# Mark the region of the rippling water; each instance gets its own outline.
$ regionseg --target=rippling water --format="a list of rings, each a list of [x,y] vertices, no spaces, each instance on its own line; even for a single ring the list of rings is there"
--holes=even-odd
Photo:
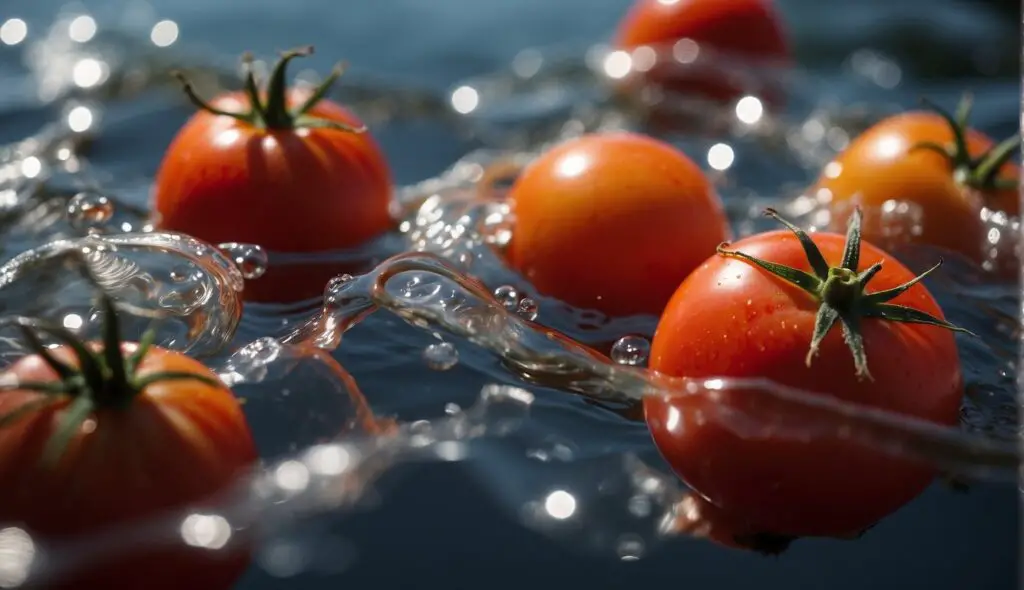
[[[792,434],[805,437],[851,421],[863,443],[921,455],[977,480],[966,495],[938,485],[858,540],[800,540],[778,559],[721,547],[700,538],[695,503],[669,473],[629,409],[648,388],[642,355],[654,318],[607,320],[539,295],[501,265],[494,253],[508,228],[500,204],[475,200],[477,182],[500,162],[529,156],[546,143],[587,130],[632,127],[636,118],[606,102],[599,80],[610,70],[601,44],[625,7],[615,0],[512,1],[242,2],[224,2],[88,3],[65,7],[48,2],[24,3],[0,14],[0,155],[0,197],[4,259],[40,247],[0,269],[0,305],[5,312],[58,314],[91,329],[98,318],[66,263],[78,256],[136,312],[158,309],[171,315],[160,342],[206,357],[243,398],[266,465],[218,512],[149,523],[157,540],[176,530],[190,543],[215,547],[227,522],[267,536],[241,588],[444,585],[453,588],[580,585],[599,589],[658,583],[724,588],[1012,588],[1018,551],[1013,438],[1018,433],[1015,388],[1019,302],[1014,288],[989,282],[981,270],[953,260],[929,284],[951,320],[984,336],[959,340],[968,386],[961,436],[838,406],[811,408],[804,394],[756,383],[771,401],[765,411],[810,411],[815,419]],[[366,247],[376,261],[406,249],[416,253],[384,262],[359,278],[331,283],[323,309],[240,308],[235,287],[262,264],[260,253],[240,246],[225,249],[144,232],[148,187],[163,149],[190,111],[166,73],[184,66],[209,89],[234,84],[238,52],[251,49],[261,55],[308,42],[318,49],[303,65],[323,72],[340,57],[353,65],[335,95],[365,116],[390,158],[404,211],[402,233]],[[780,3],[804,69],[784,79],[793,100],[781,119],[746,120],[731,110],[705,117],[706,126],[668,135],[713,174],[739,234],[766,227],[755,214],[766,205],[784,206],[812,226],[817,213],[798,197],[818,166],[872,120],[913,104],[922,93],[949,106],[968,88],[976,93],[975,124],[997,137],[1017,130],[1019,118],[1019,17],[974,3],[862,2],[841,5],[797,0]],[[609,352],[618,365],[540,329],[534,321]],[[917,269],[930,265],[936,253],[901,248],[901,258]],[[712,383],[672,383],[674,394],[705,395]],[[119,539],[104,539],[98,548],[119,551]],[[21,351],[3,339],[5,358]]]

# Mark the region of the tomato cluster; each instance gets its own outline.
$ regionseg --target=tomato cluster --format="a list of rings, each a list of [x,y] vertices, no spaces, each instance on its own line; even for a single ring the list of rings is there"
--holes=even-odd
[[[729,245],[731,229],[715,185],[686,154],[666,142],[638,132],[591,133],[560,143],[541,154],[517,175],[507,195],[514,231],[501,256],[541,294],[613,317],[641,314],[659,317],[650,355],[650,372],[667,378],[724,379],[725,385],[700,396],[646,396],[642,415],[663,458],[694,491],[684,530],[702,521],[713,539],[732,545],[744,539],[766,552],[777,552],[798,535],[855,535],[917,496],[935,477],[933,467],[856,444],[841,430],[813,440],[772,435],[767,398],[727,379],[757,379],[946,426],[955,426],[964,389],[954,332],[965,332],[948,321],[921,279],[879,246],[890,238],[863,218],[891,200],[910,202],[921,214],[910,239],[981,261],[986,247],[981,208],[1018,216],[1019,168],[1010,158],[1019,137],[998,143],[968,126],[969,102],[952,115],[937,107],[890,116],[859,136],[825,168],[810,189],[832,213],[832,230],[809,234],[770,210],[783,229],[754,234]],[[22,318],[15,321],[33,352],[6,369],[0,405],[0,522],[19,522],[46,538],[76,538],[217,495],[258,459],[250,431],[233,393],[198,361],[151,344],[121,342],[113,302],[103,297],[108,325],[102,342],[83,343],[62,327]],[[155,226],[216,243],[250,241],[277,255],[315,254],[355,248],[393,229],[390,172],[382,151],[356,115],[325,97],[341,68],[312,90],[287,87],[288,62],[311,52],[308,48],[283,53],[263,90],[249,67],[243,90],[204,101],[183,77],[185,93],[200,109],[175,136],[159,169],[152,198]],[[625,49],[689,40],[741,59],[785,61],[791,57],[783,30],[768,0],[638,0],[616,33],[615,46]],[[148,587],[226,587],[248,563],[246,551],[193,552],[178,547],[149,550],[119,561],[116,569],[89,567],[76,578],[77,588]],[[338,266],[322,269],[276,267],[245,287],[250,302],[285,302],[318,295]],[[657,67],[645,73],[647,81],[722,101],[734,100],[741,88],[716,75],[682,76]],[[767,420],[767,431],[750,436],[713,417],[724,407]],[[41,346],[38,331],[62,342],[56,350]],[[172,566],[174,577],[155,575]]]

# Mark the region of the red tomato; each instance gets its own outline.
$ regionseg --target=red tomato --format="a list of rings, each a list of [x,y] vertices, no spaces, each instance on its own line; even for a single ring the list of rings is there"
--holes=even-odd
[[[176,352],[148,346],[134,370],[123,358],[127,377],[93,376],[79,367],[95,366],[97,353],[85,361],[67,345],[50,351],[51,356],[87,379],[76,386],[68,379],[62,379],[48,361],[38,353],[18,359],[3,375],[24,384],[65,385],[64,394],[43,393],[30,386],[0,393],[0,442],[0,522],[26,528],[32,536],[46,543],[85,542],[109,528],[166,516],[222,492],[258,458],[253,441],[238,401],[210,370],[197,361]],[[179,544],[149,547],[132,541],[137,552],[102,557],[47,588],[228,589],[248,565],[248,552],[237,548],[221,550],[195,549]],[[117,343],[115,338],[113,350],[121,349],[126,357],[140,351],[138,343]],[[195,378],[159,377],[164,372],[187,373]],[[92,343],[92,351],[111,351],[106,344]]]
[[[612,43],[619,49],[632,50],[640,46],[666,46],[681,39],[693,40],[701,48],[710,49],[717,54],[752,64],[767,61],[786,64],[791,59],[785,32],[770,0],[637,0],[620,23]],[[678,65],[656,65],[641,76],[646,81],[666,85],[674,91],[700,94],[705,97],[725,102],[733,100],[746,93],[742,86],[713,67],[702,72],[686,71]]]
[[[205,104],[185,81],[186,92],[201,108],[179,132],[167,150],[155,181],[154,207],[158,229],[183,232],[211,243],[238,242],[258,244],[273,253],[312,253],[353,248],[389,230],[394,225],[390,213],[391,188],[389,168],[379,147],[370,134],[362,130],[364,124],[344,107],[320,97],[341,72],[336,69],[320,89],[309,92],[285,88],[285,68],[293,57],[309,54],[309,49],[285,53],[272,74],[265,100],[259,98],[253,81],[246,92],[227,93]],[[245,298],[254,301],[285,302],[321,295],[328,279],[346,269],[325,265],[292,270],[279,266],[246,285]]]
[[[821,395],[947,425],[956,425],[962,394],[962,377],[952,325],[942,320],[942,312],[924,285],[918,282],[900,293],[881,293],[909,283],[916,277],[903,265],[852,232],[847,243],[861,248],[844,249],[843,235],[814,233],[812,253],[806,253],[794,231],[774,231],[747,237],[709,259],[680,285],[662,316],[652,342],[650,369],[667,376],[701,378],[764,378]],[[772,420],[766,416],[764,437],[746,437],[713,418],[718,404],[755,415],[765,407],[759,395],[726,389],[713,396],[651,397],[644,400],[645,417],[658,449],[678,475],[698,493],[732,515],[766,532],[796,536],[843,536],[863,530],[917,496],[935,476],[933,468],[908,458],[898,458],[854,442],[841,433],[809,442],[771,435]],[[747,257],[788,267],[805,286],[801,287],[767,270]],[[844,341],[847,320],[836,320],[835,314],[855,319],[851,329],[863,340]],[[816,251],[819,257],[814,271],[809,261]],[[851,229],[859,227],[859,214],[852,217]],[[802,419],[796,411],[787,423]]]
[[[672,534],[686,534],[700,538],[705,538],[727,548],[751,551],[767,555],[779,555],[786,551],[794,540],[792,537],[764,533],[752,528],[746,523],[697,495],[692,493],[684,496],[673,508],[671,520],[666,523],[667,531]]]
[[[893,235],[894,228],[878,222],[879,213],[872,214],[877,219],[864,227],[865,239],[879,243],[899,240],[932,245],[956,251],[979,263],[983,259],[986,230],[979,214],[982,205],[1013,215],[1019,215],[1019,166],[1008,158],[1019,143],[1018,136],[997,147],[991,138],[966,126],[969,103],[964,102],[958,118],[938,109],[934,112],[918,111],[896,115],[879,122],[859,136],[823,170],[811,193],[826,202],[835,215],[836,225],[845,223],[854,203],[877,210],[888,200],[910,202],[920,213],[919,233],[910,233],[910,227],[900,228],[902,235]]]
[[[728,236],[728,222],[716,193],[697,165],[669,144],[641,135],[629,133],[590,134],[556,146],[530,164],[513,184],[508,197],[515,218],[512,239],[506,254],[510,264],[532,282],[538,291],[580,308],[594,308],[612,316],[660,313],[677,285]]]

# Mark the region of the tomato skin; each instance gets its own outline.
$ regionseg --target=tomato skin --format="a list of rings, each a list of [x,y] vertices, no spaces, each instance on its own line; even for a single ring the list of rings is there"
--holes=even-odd
[[[262,129],[236,119],[200,110],[185,124],[169,146],[156,178],[153,202],[157,229],[185,233],[211,243],[238,242],[257,244],[272,253],[310,253],[353,248],[393,228],[390,207],[391,198],[390,170],[381,150],[369,132],[356,133],[322,128]],[[345,269],[328,267],[308,281],[310,269],[288,273],[285,267],[273,268],[260,279],[247,282],[245,297],[254,301],[292,300],[321,294],[328,279]],[[307,114],[355,126],[363,125],[356,116],[340,105],[322,99]],[[211,100],[211,106],[231,112],[246,112],[252,103],[245,93],[235,92]],[[302,104],[308,93],[293,89],[287,94],[290,108]]]
[[[933,142],[944,146],[953,142],[954,136],[949,124],[934,112],[914,111],[892,116],[878,123],[854,139],[847,148],[827,166],[809,193],[827,202],[834,215],[834,228],[843,227],[856,198],[867,208],[878,208],[891,199],[911,202],[919,208],[921,213],[920,234],[904,236],[912,243],[927,244],[959,252],[975,262],[982,261],[986,229],[979,216],[982,204],[1012,215],[1019,215],[1019,195],[1016,189],[988,190],[980,191],[956,181],[950,161],[934,151],[910,148],[918,142]],[[968,150],[973,157],[981,156],[996,144],[992,139],[977,131],[968,129],[966,135]],[[863,229],[866,240],[882,244],[886,239],[877,223],[866,223]],[[1000,170],[999,179],[1014,180],[1019,179],[1019,166],[1009,161]]]
[[[105,528],[161,516],[164,511],[181,509],[183,504],[201,502],[223,491],[257,459],[255,446],[237,400],[226,387],[213,387],[198,381],[157,382],[143,390],[126,409],[99,409],[72,438],[64,455],[51,470],[40,461],[42,451],[68,403],[67,398],[54,398],[54,402],[0,430],[0,510],[0,522],[18,524],[45,542],[73,541],[76,537],[101,532]],[[116,555],[72,573],[68,580],[59,580],[55,588],[228,589],[249,563],[246,551],[212,551],[192,549],[180,544],[151,549],[143,546],[130,556]],[[213,378],[213,373],[197,361],[167,350],[152,347],[140,365],[139,376],[161,371],[185,371]],[[7,372],[23,380],[52,381],[57,377],[39,356],[22,357]],[[19,390],[0,394],[0,415],[39,399],[42,394]],[[56,357],[74,365],[74,357],[65,347],[53,350]],[[123,349],[129,355],[137,346],[127,342]]]
[[[729,237],[728,219],[714,189],[696,164],[668,143],[634,133],[604,133],[585,136],[559,144],[530,164],[513,184],[508,199],[515,217],[513,237],[506,253],[509,263],[543,293],[580,308],[593,308],[612,316],[659,313],[680,281]]]
[[[952,333],[939,327],[865,319],[860,322],[872,381],[857,381],[852,354],[837,326],[825,337],[810,367],[806,364],[818,303],[810,295],[745,261],[716,254],[680,285],[662,316],[652,342],[650,369],[668,376],[761,378],[839,399],[947,425],[957,425],[963,387],[956,345]],[[861,531],[913,499],[932,482],[935,469],[907,458],[897,458],[844,439],[841,433],[809,442],[770,436],[745,438],[714,418],[720,403],[757,412],[758,396],[724,389],[717,400],[710,395],[644,399],[645,418],[659,451],[676,473],[698,493],[726,511],[769,532],[797,536],[840,536]],[[754,235],[732,245],[729,249],[806,271],[811,269],[795,235],[785,230]],[[860,271],[884,259],[883,268],[869,284],[869,292],[892,288],[913,278],[913,273],[879,249],[864,241],[861,246]],[[926,288],[919,283],[891,301],[942,317],[942,312]],[[839,265],[845,238],[836,233],[810,234],[830,265]]]
[[[711,48],[720,54],[729,54],[732,58],[750,62],[765,61],[788,63],[791,58],[786,33],[770,0],[636,0],[619,25],[612,44],[619,49],[631,50],[643,45],[662,45],[686,38],[693,40],[700,46]],[[713,72],[683,74],[679,68],[656,66],[642,75],[646,81],[668,85],[673,91],[697,93],[724,102],[734,100],[743,94],[744,89],[734,82]]]

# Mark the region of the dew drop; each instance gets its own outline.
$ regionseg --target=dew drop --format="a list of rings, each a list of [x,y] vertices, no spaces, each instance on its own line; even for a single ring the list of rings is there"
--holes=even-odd
[[[516,311],[520,316],[528,320],[532,321],[536,319],[538,315],[539,307],[537,303],[531,298],[523,298],[518,304]]]
[[[610,356],[613,361],[619,364],[637,366],[646,363],[650,353],[650,342],[642,336],[628,335],[617,340],[613,345],[610,352]]]
[[[454,367],[459,361],[459,355],[457,350],[454,345],[448,342],[439,342],[430,345],[424,349],[423,358],[427,365],[432,369],[440,371],[448,370]]]
[[[516,288],[510,285],[503,285],[496,288],[493,293],[495,299],[510,311],[516,311],[519,303],[519,294]]]
[[[268,259],[263,247],[253,244],[230,242],[218,244],[219,249],[237,266],[244,279],[255,279],[260,277],[267,271]]]
[[[80,192],[72,197],[67,204],[66,213],[69,224],[77,230],[100,230],[114,217],[114,204],[107,196],[92,192]]]

